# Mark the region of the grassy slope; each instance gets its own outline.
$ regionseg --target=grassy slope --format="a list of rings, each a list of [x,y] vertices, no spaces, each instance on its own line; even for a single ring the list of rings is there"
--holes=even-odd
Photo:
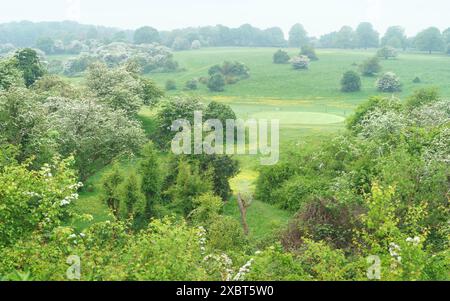
[[[276,49],[270,48],[214,48],[195,51],[175,52],[175,58],[186,71],[174,73],[149,75],[162,87],[167,79],[174,79],[180,89],[170,94],[192,93],[181,91],[186,81],[195,78],[206,76],[209,68],[226,60],[235,60],[245,63],[251,69],[251,78],[227,87],[224,93],[210,93],[203,84],[194,94],[202,96],[206,102],[214,100],[230,104],[240,118],[277,118],[281,120],[281,146],[292,143],[301,147],[318,141],[343,128],[342,118],[348,116],[356,106],[372,95],[378,94],[374,85],[376,78],[363,78],[363,87],[361,92],[347,94],[339,91],[339,83],[342,73],[348,70],[358,70],[356,65],[373,55],[375,51],[318,50],[319,61],[312,63],[309,71],[293,71],[289,65],[272,65],[272,56]],[[403,91],[397,95],[403,97],[420,87],[432,85],[439,87],[443,96],[450,96],[450,69],[449,58],[444,56],[408,53],[402,53],[397,60],[382,61],[383,71],[393,71],[401,77],[403,84]],[[248,212],[248,221],[251,231],[251,236],[258,239],[271,232],[275,226],[286,223],[291,214],[255,200]],[[79,203],[79,212],[94,214],[95,221],[108,219],[106,207],[99,200],[98,184],[102,171],[90,180],[91,191],[82,194]],[[231,183],[234,191],[251,192],[254,188],[254,181],[257,177],[258,160],[250,156],[238,157],[241,164],[241,172]],[[147,109],[142,110],[140,117],[147,132],[151,133],[154,128],[154,113]],[[225,204],[225,213],[239,219],[239,213],[235,199]],[[417,76],[421,77],[422,84],[413,84],[412,80]],[[298,54],[296,49],[288,49],[291,55]],[[74,78],[73,82],[80,83],[83,78]],[[126,164],[124,168],[129,170],[132,165]],[[84,227],[88,223],[81,223],[78,227]]]

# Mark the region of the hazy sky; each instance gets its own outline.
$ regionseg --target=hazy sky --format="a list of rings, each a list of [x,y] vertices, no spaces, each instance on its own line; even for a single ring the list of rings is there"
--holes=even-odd
[[[338,29],[344,25],[350,25],[354,27],[361,21],[370,21],[383,34],[389,25],[401,25],[406,28],[408,34],[412,35],[425,28],[433,25],[443,29],[450,27],[450,0],[285,0],[126,0],[41,0],[37,1],[27,0],[0,0],[0,23],[19,20],[46,21],[74,20],[82,23],[112,26],[129,29],[133,29],[145,25],[149,25],[161,30],[171,29],[194,26],[222,24],[233,27],[246,23],[262,28],[274,26],[280,26],[286,33],[292,24],[299,22],[303,24],[310,35],[320,35]]]

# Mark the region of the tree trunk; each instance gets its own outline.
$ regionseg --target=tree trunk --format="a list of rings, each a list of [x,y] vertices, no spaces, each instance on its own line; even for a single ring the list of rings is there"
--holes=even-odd
[[[240,192],[237,197],[239,208],[241,215],[241,220],[244,232],[244,233],[247,237],[249,233],[249,228],[246,219],[247,207],[244,202],[242,198]]]

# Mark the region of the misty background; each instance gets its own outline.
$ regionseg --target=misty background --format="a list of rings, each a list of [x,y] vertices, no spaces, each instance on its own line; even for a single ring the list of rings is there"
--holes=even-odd
[[[8,1],[2,0],[0,15],[0,23],[27,20],[36,22],[43,21],[56,21],[71,20],[86,24],[110,26],[126,29],[135,29],[142,26],[147,25],[163,30],[221,24],[231,27],[237,27],[246,23],[261,28],[277,26],[281,27],[286,35],[292,25],[299,22],[304,26],[310,36],[319,36],[340,28],[344,25],[355,27],[362,21],[371,22],[376,30],[383,34],[389,26],[400,25],[406,29],[406,34],[411,36],[428,27],[435,26],[442,30],[448,27],[448,13],[450,9],[450,0],[398,0],[394,1],[382,0],[318,0],[314,1],[280,0],[276,1],[270,0],[195,0],[191,1],[177,0],[130,0],[126,1],[90,0],[46,0],[34,1],[22,0]]]

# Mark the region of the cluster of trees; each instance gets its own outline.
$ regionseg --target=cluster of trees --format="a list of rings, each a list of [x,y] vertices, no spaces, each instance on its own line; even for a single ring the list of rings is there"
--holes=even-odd
[[[308,69],[310,61],[317,61],[318,59],[315,50],[315,48],[311,45],[306,44],[301,47],[301,51],[299,55],[295,57],[291,58],[287,52],[282,50],[281,49],[274,53],[273,58],[273,62],[276,64],[285,64],[291,62],[295,70],[296,69]]]
[[[212,102],[206,105],[196,98],[185,97],[165,98],[159,89],[130,65],[113,68],[101,63],[89,66],[85,87],[75,87],[56,76],[48,76],[35,51],[25,48],[9,58],[0,60],[0,229],[0,280],[67,280],[68,259],[81,258],[81,280],[357,280],[378,279],[377,273],[367,273],[375,263],[379,263],[382,280],[449,280],[448,193],[450,146],[450,101],[442,99],[434,88],[419,90],[404,101],[395,98],[373,97],[356,109],[355,114],[348,119],[346,131],[321,143],[312,143],[307,150],[289,149],[278,165],[262,167],[256,185],[256,198],[297,214],[281,232],[276,229],[262,241],[250,241],[238,221],[222,214],[224,202],[230,199],[231,191],[229,181],[240,170],[237,162],[228,155],[172,155],[167,153],[175,133],[170,130],[173,120],[185,119],[193,123],[194,111],[202,111],[205,119],[236,119],[236,115],[228,105]],[[98,201],[106,204],[110,213],[109,221],[92,223],[82,231],[73,227],[73,221],[88,221],[93,217],[77,213],[75,206],[85,179],[105,167]],[[145,132],[136,114],[144,104],[155,108],[155,126]],[[216,74],[244,77],[249,74],[245,66],[230,63],[212,68]],[[131,154],[137,165],[122,165]]]
[[[398,56],[394,48],[388,47],[383,47],[378,51],[376,56],[366,59],[359,67],[360,71],[363,76],[372,77],[377,75],[382,69],[379,57],[383,57],[386,59]],[[400,79],[394,72],[386,72],[378,78],[375,84],[379,92],[387,92],[391,93],[401,91],[401,85]],[[341,79],[341,91],[346,92],[353,92],[360,91],[362,84],[360,76],[356,71],[351,70],[344,73]],[[412,81],[416,83],[420,82],[420,78],[416,78]]]
[[[317,38],[309,36],[304,27],[299,23],[292,26],[286,40],[282,29],[278,27],[269,28],[264,30],[245,24],[237,28],[230,28],[222,25],[180,29],[169,31],[159,31],[153,27],[145,26],[134,31],[79,24],[74,22],[43,22],[39,23],[25,22],[9,23],[0,25],[0,51],[15,47],[35,47],[49,54],[78,54],[91,49],[100,45],[107,45],[114,42],[133,43],[137,45],[157,43],[176,50],[198,49],[204,47],[236,46],[247,47],[293,47],[298,48],[308,45],[323,48],[341,48],[345,49],[360,48],[364,49],[388,46],[397,49],[416,49],[420,51],[450,53],[450,28],[442,32],[437,27],[431,27],[422,31],[414,37],[407,37],[403,28],[399,26],[390,26],[382,38],[371,23],[363,22],[355,29],[349,26],[343,26],[340,30],[329,33]]]
[[[109,69],[104,65],[94,65],[89,71],[87,89],[76,88],[58,77],[47,75],[34,51],[30,49],[22,49],[12,58],[2,60],[0,64],[6,68],[0,73],[0,124],[1,130],[0,141],[18,147],[20,162],[33,158],[33,166],[37,168],[57,154],[66,157],[74,153],[75,165],[82,181],[99,168],[107,165],[120,154],[136,151],[145,139],[144,133],[135,117],[139,108],[145,104],[152,104],[162,96],[162,92],[150,80],[140,77],[136,71],[124,68]]]
[[[328,48],[341,48],[345,49],[360,48],[376,48],[380,46],[406,50],[407,48],[412,49],[416,49],[420,51],[426,51],[430,53],[434,52],[444,52],[449,53],[450,35],[450,27],[441,33],[439,29],[435,27],[431,27],[424,30],[419,33],[414,37],[407,37],[403,28],[399,26],[395,26],[389,27],[385,34],[380,41],[379,33],[375,31],[370,23],[362,23],[354,30],[348,26],[342,27],[340,31],[327,34],[322,36],[317,42],[317,47]]]
[[[140,69],[141,73],[162,72],[172,72],[178,70],[178,63],[174,60],[172,52],[166,47],[156,44],[151,44],[135,45],[119,42],[100,46],[87,52],[84,52],[78,56],[71,58],[64,62],[62,61],[53,60],[51,65],[53,73],[62,73],[68,76],[74,76],[84,72],[94,62],[102,62],[111,67],[116,67],[126,65],[132,65]]]
[[[344,266],[351,271],[364,256],[377,255],[381,262],[382,280],[429,279],[448,278],[443,272],[448,262],[448,185],[449,125],[450,115],[448,100],[442,100],[435,89],[425,89],[416,92],[404,102],[394,98],[374,97],[359,107],[348,121],[348,132],[318,146],[312,146],[306,151],[299,152],[293,147],[278,166],[262,168],[256,189],[258,199],[297,213],[282,238],[283,246],[296,254],[308,252],[309,241],[322,242],[334,256],[340,257],[341,263],[334,261],[326,266],[330,272],[336,268],[342,272],[342,280],[347,278]],[[323,250],[317,253],[318,258],[324,255]],[[317,267],[313,265],[312,270],[318,272]]]
[[[18,47],[33,47],[41,40],[42,45],[54,47],[54,43],[59,44],[57,41],[61,41],[63,45],[67,45],[74,41],[98,40],[107,43],[120,40],[125,39],[132,35],[132,31],[122,31],[118,29],[110,28],[101,26],[87,25],[80,24],[72,21],[54,22],[36,22],[23,21],[19,22],[13,22],[0,24],[0,44],[10,43]]]
[[[420,90],[403,102],[398,99],[375,97],[359,107],[349,120],[347,132],[320,145],[314,144],[304,153],[292,148],[279,165],[262,168],[256,186],[257,198],[297,213],[283,232],[275,231],[266,241],[256,242],[248,240],[239,222],[222,214],[224,200],[229,198],[229,187],[221,186],[237,172],[237,166],[230,157],[163,156],[173,134],[167,129],[174,117],[191,119],[194,111],[201,109],[210,117],[224,119],[236,117],[228,106],[212,102],[207,107],[192,97],[162,100],[158,115],[158,127],[151,135],[156,144],[146,143],[140,150],[136,168],[114,166],[105,173],[101,183],[103,200],[111,210],[111,221],[94,223],[81,232],[67,225],[67,219],[87,219],[74,211],[73,204],[77,200],[80,187],[74,166],[74,158],[61,159],[58,155],[37,169],[32,167],[32,160],[20,161],[20,149],[12,144],[2,143],[0,150],[0,173],[2,202],[0,217],[7,222],[0,225],[0,278],[7,280],[66,280],[67,260],[75,255],[81,259],[82,269],[80,279],[87,280],[347,280],[448,280],[448,214],[449,102],[441,99],[435,90]],[[370,268],[379,263],[380,274]]]
[[[185,84],[184,89],[188,91],[197,90],[199,83],[206,85],[208,89],[212,92],[223,92],[226,85],[230,85],[235,84],[240,81],[246,79],[250,77],[250,71],[248,67],[242,63],[236,61],[232,62],[230,61],[226,61],[221,65],[215,65],[209,68],[208,73],[208,77],[195,78],[187,81]],[[166,91],[172,91],[177,89],[177,83],[173,80],[166,80]]]
[[[223,92],[225,85],[235,84],[241,80],[246,79],[250,77],[250,71],[248,67],[242,63],[238,62],[232,62],[226,61],[221,65],[215,65],[210,68],[208,72],[209,78],[202,80],[206,83],[209,90],[215,92]]]

